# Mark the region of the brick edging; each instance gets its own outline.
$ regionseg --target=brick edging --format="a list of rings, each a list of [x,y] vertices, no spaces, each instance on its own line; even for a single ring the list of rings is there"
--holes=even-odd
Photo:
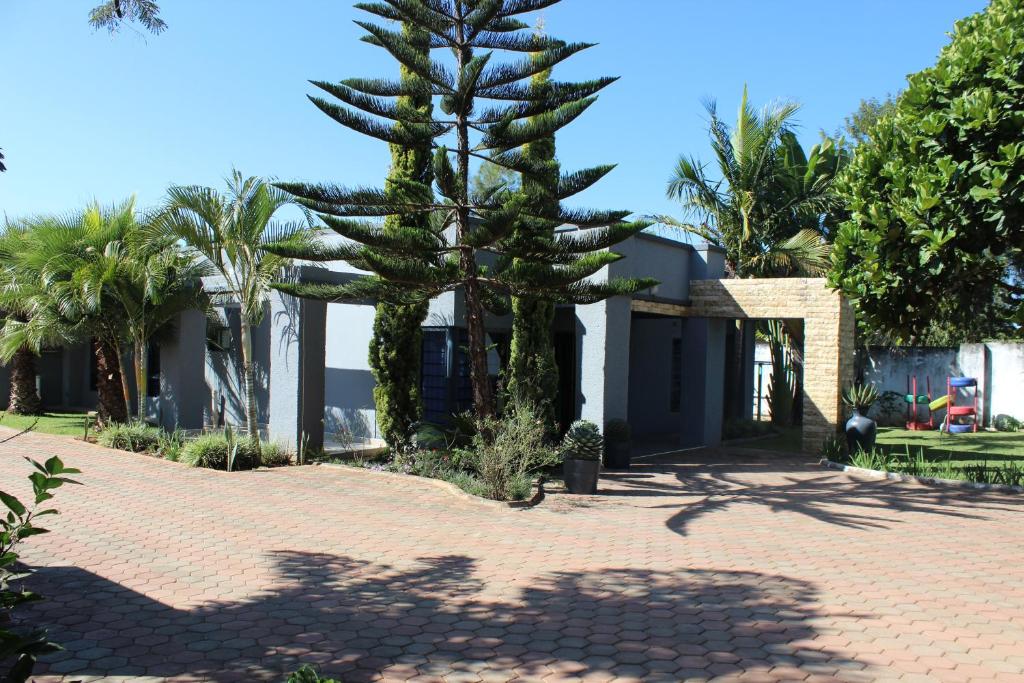
[[[525,509],[535,507],[545,499],[544,482],[543,477],[538,478],[534,485],[536,490],[530,499],[522,501],[500,501],[483,498],[469,493],[449,482],[439,479],[386,471],[372,470],[365,468],[337,463],[315,463],[315,466],[344,470],[370,476],[380,476],[422,482],[445,491],[452,495],[474,503],[498,509],[509,510]]]
[[[907,474],[862,468],[825,459],[821,459],[819,464],[829,469],[875,478],[924,484],[929,485],[1008,493],[1024,493],[1024,487],[999,484],[980,483],[961,480],[953,480],[930,477],[921,477]]]

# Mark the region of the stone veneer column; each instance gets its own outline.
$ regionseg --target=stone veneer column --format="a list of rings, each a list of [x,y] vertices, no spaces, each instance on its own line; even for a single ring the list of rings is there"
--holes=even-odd
[[[809,303],[805,316],[802,450],[807,453],[819,453],[823,442],[830,436],[834,436],[845,421],[845,410],[842,403],[842,390],[854,382],[854,314],[851,304],[837,295]]]

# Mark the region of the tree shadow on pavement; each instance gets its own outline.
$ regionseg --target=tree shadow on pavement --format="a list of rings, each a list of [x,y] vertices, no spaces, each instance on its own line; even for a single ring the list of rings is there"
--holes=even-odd
[[[638,471],[608,476],[613,485],[602,491],[602,496],[647,499],[656,503],[648,507],[676,510],[665,523],[673,531],[685,536],[689,525],[700,518],[741,504],[760,507],[770,513],[787,512],[809,517],[827,524],[856,529],[885,529],[898,522],[898,513],[921,513],[958,519],[985,519],[987,511],[1024,511],[1024,501],[1018,496],[949,487],[931,487],[884,480],[862,480],[823,470],[818,475],[807,465],[781,460],[774,463],[712,463],[695,466],[683,463],[676,465],[661,463],[641,467]],[[897,513],[887,517],[882,513]]]
[[[650,682],[772,671],[776,678],[856,673],[864,668],[848,653],[833,651],[817,640],[814,584],[780,576],[752,572],[705,570],[660,571],[631,569],[544,573],[524,583],[513,571],[504,579],[509,585],[484,585],[474,577],[474,560],[461,556],[418,558],[401,567],[375,564],[334,555],[279,551],[274,555],[278,570],[273,585],[243,600],[207,603],[195,609],[177,609],[74,566],[40,568],[30,586],[48,598],[24,612],[33,623],[45,624],[66,650],[48,658],[36,673],[78,676],[153,676],[216,681],[279,680],[304,662],[348,682],[419,675],[435,677],[538,680],[552,674],[569,676],[601,671]]]

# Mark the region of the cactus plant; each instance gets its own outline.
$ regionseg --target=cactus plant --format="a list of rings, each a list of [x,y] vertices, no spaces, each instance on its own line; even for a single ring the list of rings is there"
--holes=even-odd
[[[592,422],[585,420],[578,420],[571,425],[563,440],[563,448],[567,457],[582,460],[600,461],[603,450],[604,440],[597,426]]]
[[[858,412],[866,412],[878,399],[879,395],[877,390],[874,385],[857,384],[849,388],[843,392],[843,403]]]

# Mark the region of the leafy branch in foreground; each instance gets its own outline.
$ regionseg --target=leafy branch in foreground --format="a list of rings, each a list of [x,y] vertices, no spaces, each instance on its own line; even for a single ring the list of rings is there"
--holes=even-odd
[[[59,514],[57,510],[46,505],[54,496],[53,491],[65,484],[79,484],[68,475],[80,474],[78,469],[66,467],[56,455],[42,463],[26,457],[35,470],[29,476],[33,491],[33,501],[27,505],[13,495],[0,490],[0,500],[8,511],[5,517],[0,518],[0,607],[5,617],[4,626],[0,628],[0,661],[14,661],[3,680],[13,683],[22,683],[30,677],[38,656],[62,649],[49,640],[45,629],[37,628],[24,634],[6,626],[11,623],[10,614],[15,607],[44,599],[37,594],[23,588],[17,589],[11,585],[27,576],[29,572],[17,569],[18,554],[14,551],[20,541],[49,531],[37,525],[36,520],[41,517]]]

